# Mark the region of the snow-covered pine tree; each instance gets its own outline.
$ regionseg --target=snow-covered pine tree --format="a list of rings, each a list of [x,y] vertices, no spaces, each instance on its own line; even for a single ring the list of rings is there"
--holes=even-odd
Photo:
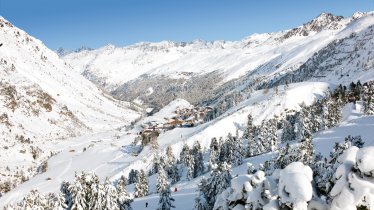
[[[311,166],[314,162],[314,148],[312,139],[311,137],[309,138],[305,138],[305,140],[300,143],[299,149],[301,157],[301,161],[306,165]]]
[[[204,163],[203,155],[201,146],[199,142],[197,141],[195,141],[193,145],[191,153],[192,153],[192,157],[194,158],[194,178],[199,176],[203,174],[205,170]]]
[[[296,137],[299,142],[301,142],[299,149],[302,159],[301,161],[306,165],[310,165],[313,163],[314,151],[312,137],[311,130],[310,111],[310,107],[306,107],[304,103],[303,105],[302,103],[300,112],[298,114],[296,122],[296,129],[297,127]]]
[[[238,136],[240,135],[236,134],[235,138],[234,136],[233,149],[233,156],[232,165],[235,166],[241,165],[243,162],[244,157],[245,153],[243,149],[243,139]],[[237,132],[238,134],[238,131]]]
[[[60,188],[60,191],[63,197],[64,202],[67,209],[71,209],[72,203],[73,201],[71,192],[69,190],[71,184],[69,182],[65,181],[63,181]]]
[[[135,186],[135,190],[134,194],[136,198],[141,197],[147,196],[149,188],[148,178],[145,173],[144,170],[140,170],[137,181]]]
[[[188,180],[192,180],[194,177],[194,170],[195,172],[194,168],[195,164],[194,162],[194,158],[190,153],[189,155],[185,157],[185,162],[184,164],[187,170],[187,175],[186,175]]]
[[[170,185],[166,180],[164,189],[159,193],[160,198],[159,201],[159,205],[157,209],[158,210],[170,210],[171,208],[175,208],[174,204],[173,206],[174,199],[171,195]]]
[[[338,159],[339,165],[334,176],[336,181],[330,193],[332,200],[331,205],[329,209],[333,210],[348,209],[372,209],[374,202],[374,196],[372,192],[374,188],[374,178],[373,167],[374,151],[374,147],[365,147],[360,149],[354,146],[352,146],[345,151]]]
[[[247,151],[248,151],[246,156],[249,157],[253,156],[254,154],[253,147],[254,149],[254,130],[253,119],[251,114],[249,114],[247,118],[247,125],[245,129],[243,134],[243,138],[247,140],[248,144],[248,146]]]
[[[248,151],[247,153],[248,157],[252,157],[257,155],[260,154],[258,143],[258,138],[259,130],[258,126],[253,126],[253,137],[252,139],[248,139]]]
[[[370,82],[366,84],[365,83],[363,90],[364,110],[364,113],[367,115],[374,115],[374,82]]]
[[[150,169],[150,174],[148,175],[152,175],[158,173],[158,169],[160,168],[160,158],[158,154],[154,154],[153,161],[153,165],[151,171]]]
[[[317,191],[323,195],[328,195],[332,187],[336,180],[333,177],[333,175],[341,163],[342,162],[338,162],[338,158],[349,148],[352,146],[355,146],[359,148],[363,147],[364,143],[360,136],[351,137],[350,135],[345,138],[343,142],[336,142],[333,148],[333,150],[330,154],[330,159],[328,162],[326,158],[316,162],[312,167],[315,175],[314,179],[317,185]]]
[[[257,146],[259,153],[257,154],[262,154],[267,152],[267,148],[269,148],[269,141],[268,143],[266,139],[267,135],[267,131],[268,133],[266,126],[265,120],[263,120],[260,126],[256,127],[258,128],[258,133],[256,141]]]
[[[295,140],[295,130],[293,126],[287,118],[282,121],[282,131],[281,142],[284,143]]]
[[[172,149],[169,144],[166,150],[165,164],[165,168],[167,172],[168,177],[171,179],[171,183],[173,184],[179,181],[180,179],[179,173],[178,170],[177,162],[172,150]]]
[[[232,164],[233,160],[234,147],[235,141],[234,136],[230,133],[228,133],[228,136],[227,136],[225,144],[226,144],[225,153],[225,158],[220,161],[225,161],[229,164]]]
[[[182,148],[182,149],[180,153],[180,157],[179,159],[180,163],[185,164],[186,164],[187,160],[186,162],[186,157],[190,155],[190,150],[189,146],[185,143]]]
[[[117,184],[116,188],[118,197],[117,199],[118,205],[120,210],[132,210],[131,204],[133,201],[132,197],[130,195],[126,190],[126,177],[122,176],[121,176],[117,183]]]
[[[264,150],[260,153],[266,153],[271,151],[271,141],[269,137],[270,137],[270,132],[269,128],[271,127],[270,122],[270,121],[263,120],[261,124],[261,128],[260,131],[261,135],[260,136],[262,137],[261,141],[257,142],[260,143],[262,145],[263,149]]]
[[[102,198],[97,198],[102,201],[103,206],[102,210],[119,210],[118,200],[118,196],[116,188],[113,185],[107,177],[106,179],[103,186],[104,197]]]
[[[157,181],[156,188],[158,193],[160,193],[164,190],[165,190],[166,187],[168,187],[168,182],[165,170],[164,171],[161,167],[160,169],[157,177]]]
[[[315,164],[313,164],[313,171],[314,175],[313,179],[315,180],[317,192],[322,195],[327,196],[331,189],[333,184],[332,179],[334,172],[334,168],[332,164],[328,163],[326,158],[324,158],[320,160],[315,162]]]
[[[84,188],[82,185],[83,181],[82,182],[82,177],[76,174],[75,173],[75,178],[73,183],[68,186],[69,187],[68,190],[71,196],[71,201],[69,202],[71,206],[67,206],[72,210],[81,210],[88,209],[89,205],[86,200],[86,196]]]
[[[220,146],[218,141],[214,136],[211,141],[210,147],[209,164],[209,171],[211,168],[211,166],[217,164],[217,163],[219,160],[219,156],[220,150],[219,148]]]
[[[158,172],[160,168],[164,168],[166,167],[166,163],[165,159],[166,159],[163,155],[155,154],[154,153],[153,165],[152,169],[149,175],[152,175],[158,173]]]
[[[207,185],[207,179],[206,179],[203,177],[198,185],[199,193],[199,194],[195,199],[194,210],[209,210],[209,206],[206,199],[207,194],[208,190]]]
[[[42,210],[47,208],[47,201],[45,197],[41,194],[40,193],[37,189],[33,189],[26,195],[21,203],[21,206],[25,208],[23,209],[29,209]]]
[[[299,106],[301,107],[300,111],[296,113],[295,130],[296,135],[296,139],[298,142],[302,142],[304,138],[310,134],[311,134],[310,129],[310,122],[309,113],[307,108],[305,104],[304,103]]]
[[[84,184],[81,185],[84,186],[85,195],[85,199],[88,204],[88,206],[91,210],[95,204],[97,196],[97,189],[100,184],[99,179],[99,177],[95,174],[87,174],[81,177],[84,177]]]
[[[62,210],[67,209],[67,204],[66,206],[65,201],[63,195],[60,193],[56,194],[54,193],[48,193],[45,197],[47,202],[47,206],[46,209],[57,210]]]
[[[330,124],[329,119],[329,114],[328,101],[329,99],[327,98],[325,98],[321,100],[321,111],[320,116],[321,122],[319,130],[325,130],[329,128]]]
[[[270,119],[267,124],[268,126],[267,141],[269,142],[269,146],[268,151],[276,151],[278,148],[278,143],[277,126],[277,120],[275,119]]]
[[[222,163],[221,163],[212,170],[210,177],[207,181],[205,190],[206,190],[204,193],[210,210],[211,209],[212,209],[216,200],[216,196],[223,192],[226,188],[230,186],[230,182],[232,178],[231,173],[231,166],[225,162],[224,162]]]
[[[129,173],[128,184],[132,184],[137,182],[138,174],[139,176],[139,171],[137,170],[131,169]]]
[[[194,178],[194,165],[195,165],[194,161],[194,157],[192,157],[190,147],[186,144],[185,143],[180,154],[180,162],[182,165],[182,171],[187,171],[186,177],[189,181],[190,180]]]
[[[291,163],[294,162],[301,160],[301,155],[298,150],[291,148],[289,144],[288,143],[285,145],[286,146],[279,149],[278,155],[274,162],[275,162],[275,166],[273,166],[277,169],[282,169],[284,168]]]
[[[335,126],[341,121],[342,117],[341,109],[342,105],[342,102],[338,97],[335,101],[332,97],[328,97],[326,104],[327,103],[328,112],[326,118],[327,116],[327,127],[330,128]]]
[[[89,209],[96,209],[100,210],[105,208],[105,202],[106,194],[104,190],[104,187],[102,183],[99,183],[94,190],[94,194],[97,196],[93,199],[92,198],[92,202],[91,206],[93,206]]]

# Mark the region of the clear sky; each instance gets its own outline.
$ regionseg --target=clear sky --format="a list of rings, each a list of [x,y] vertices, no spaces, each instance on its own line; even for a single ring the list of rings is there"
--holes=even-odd
[[[0,14],[15,25],[44,42],[49,48],[56,49],[61,46],[67,49],[76,49],[83,45],[93,48],[97,48],[110,43],[120,47],[142,41],[159,41],[163,40],[184,41],[190,41],[198,38],[206,40],[238,40],[253,33],[272,32],[295,27],[310,20],[322,12],[331,12],[338,15],[348,16],[357,11],[374,11],[374,0],[0,0]]]

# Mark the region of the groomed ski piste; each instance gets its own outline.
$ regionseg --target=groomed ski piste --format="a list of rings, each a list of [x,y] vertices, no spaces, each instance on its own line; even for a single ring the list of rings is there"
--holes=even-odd
[[[131,169],[150,169],[155,151],[146,146],[138,156],[133,155],[133,141],[139,131],[139,126],[143,122],[162,119],[171,115],[177,107],[190,107],[189,103],[179,98],[153,116],[142,119],[130,130],[116,130],[92,134],[66,140],[53,146],[55,148],[59,148],[60,152],[48,160],[48,170],[44,173],[39,174],[0,197],[0,206],[19,201],[32,189],[37,189],[43,193],[52,192],[58,192],[62,181],[72,181],[75,173],[82,171],[93,172],[99,176],[102,182],[107,176],[114,182],[122,175],[127,175]],[[192,128],[176,128],[161,134],[158,138],[159,148],[158,153],[164,153],[167,146],[171,146],[175,156],[179,154],[184,143],[191,146],[195,140],[200,142],[203,149],[208,147],[212,137],[225,137],[229,132],[235,133],[237,129],[241,132],[246,123],[248,114],[252,114],[256,125],[262,120],[271,118],[275,115],[279,115],[287,109],[299,110],[302,101],[307,105],[324,96],[327,90],[336,86],[327,83],[317,82],[292,83],[288,88],[280,86],[277,94],[271,90],[266,93],[262,90],[253,92],[250,98],[237,105],[216,119]],[[316,153],[328,156],[335,142],[342,142],[347,135],[360,135],[365,142],[365,146],[374,145],[372,138],[374,120],[374,116],[363,116],[359,102],[357,105],[349,104],[343,108],[343,121],[337,127],[314,134],[313,139]],[[193,208],[194,199],[197,194],[197,185],[202,177],[198,177],[188,182],[184,176],[180,181],[171,187],[176,209],[189,209]],[[133,209],[155,209],[158,204],[159,197],[156,191],[156,182],[157,174],[149,176],[149,196],[135,199],[132,205]],[[245,174],[247,169],[246,161],[256,166],[273,157],[277,154],[273,152],[246,159],[244,164],[232,169],[233,177],[238,174]],[[126,186],[130,194],[134,192],[134,184]],[[148,208],[144,207],[146,202],[149,204]],[[175,187],[179,190],[174,192]],[[203,176],[208,177],[209,173]]]

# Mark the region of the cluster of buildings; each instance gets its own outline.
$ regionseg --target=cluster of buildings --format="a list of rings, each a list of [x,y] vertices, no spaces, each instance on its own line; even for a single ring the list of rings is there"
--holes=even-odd
[[[153,121],[149,121],[145,123],[142,125],[143,129],[144,130],[140,133],[148,133],[159,132],[170,130],[175,128],[178,127],[184,128],[197,126],[198,125],[204,123],[204,119],[207,114],[213,110],[211,107],[195,107],[191,108],[178,108],[175,110],[175,114],[169,118],[165,117],[163,122],[162,123],[155,120]]]

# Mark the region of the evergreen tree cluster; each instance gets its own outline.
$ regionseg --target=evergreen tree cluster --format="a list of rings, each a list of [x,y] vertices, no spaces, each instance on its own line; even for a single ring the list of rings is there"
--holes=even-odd
[[[185,143],[180,154],[180,158],[179,161],[182,167],[181,171],[182,171],[186,172],[186,176],[188,180],[190,180],[197,177],[201,175],[205,172],[205,167],[203,153],[200,143],[197,141],[195,141],[192,147],[192,149],[186,144]]]
[[[126,186],[126,177],[121,177],[115,187],[107,178],[104,183],[100,183],[97,175],[83,172],[76,174],[73,182],[62,182],[60,193],[48,193],[47,195],[43,195],[37,190],[33,190],[28,194],[24,198],[22,201],[14,206],[7,206],[11,209],[34,209],[57,210],[84,210],[88,209],[107,210],[131,210],[131,203],[133,199],[131,195],[127,193],[125,186]]]
[[[220,194],[227,188],[230,186],[230,182],[232,178],[231,173],[231,167],[228,163],[224,162],[218,165],[214,165],[209,178],[207,179],[203,178],[198,185],[199,189],[199,196],[195,199],[195,203],[194,210],[212,210],[216,201],[216,197]]]
[[[248,142],[247,147],[246,157],[250,157],[258,155],[277,150],[278,146],[277,138],[278,139],[277,133],[278,129],[278,121],[277,117],[266,121],[262,121],[261,125],[255,126],[253,123],[253,119],[251,115],[249,115],[247,125],[243,134],[243,138],[242,142],[244,141]]]
[[[249,209],[363,209],[371,209],[373,204],[374,194],[372,193],[374,181],[374,176],[372,158],[374,158],[374,147],[363,147],[364,143],[360,136],[347,136],[343,142],[335,144],[331,153],[330,158],[322,158],[321,154],[315,157],[316,161],[310,167],[292,158],[282,161],[277,159],[279,166],[269,174],[261,170],[256,170],[250,163],[248,169],[249,175],[240,175],[231,180],[231,185],[215,196],[214,210]],[[200,210],[212,209],[211,205],[207,202],[207,198],[203,186],[207,186],[207,180],[202,180],[199,187],[200,191],[199,195],[195,200],[195,209],[202,209]],[[287,146],[287,149],[282,150],[282,154],[290,154],[293,149]]]
[[[216,138],[212,138],[210,145],[209,167],[211,170],[214,165],[218,165],[225,162],[235,167],[236,166],[241,165],[245,156],[243,140],[244,139],[239,137],[238,133],[234,137],[230,132],[227,136],[225,142],[222,137],[221,139],[220,137],[219,142]]]

